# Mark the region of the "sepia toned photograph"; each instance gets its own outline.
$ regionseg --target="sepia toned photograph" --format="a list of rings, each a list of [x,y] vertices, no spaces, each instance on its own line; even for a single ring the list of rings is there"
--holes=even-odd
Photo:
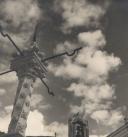
[[[128,137],[128,0],[0,0],[0,137]]]

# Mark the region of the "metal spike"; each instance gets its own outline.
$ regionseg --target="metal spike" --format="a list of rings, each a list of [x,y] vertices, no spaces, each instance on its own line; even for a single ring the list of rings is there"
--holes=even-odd
[[[50,95],[55,96],[53,92],[51,92],[47,84],[44,82],[42,78],[40,78],[42,82],[45,86],[47,88],[48,92]]]
[[[33,42],[36,42],[37,40],[37,33],[39,25],[39,23],[37,23],[37,24],[34,31],[33,38]]]
[[[0,32],[3,30],[1,24],[0,26]]]
[[[1,72],[0,75],[3,75],[14,71],[12,70],[7,70],[9,71]]]
[[[64,55],[71,56],[72,56],[77,52],[83,48],[81,47],[75,49],[71,52],[73,53],[64,52],[56,55],[54,55],[50,57],[48,57],[44,59],[42,59],[42,62],[50,60]]]
[[[2,26],[0,24],[0,32],[3,37],[7,37],[11,42],[16,49],[20,54],[21,55],[23,55],[22,51],[20,49],[15,43],[9,35],[4,33],[3,30]]]

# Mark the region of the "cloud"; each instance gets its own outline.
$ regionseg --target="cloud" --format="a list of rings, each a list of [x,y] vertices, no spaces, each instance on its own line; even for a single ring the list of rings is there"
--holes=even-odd
[[[106,137],[108,135],[91,135],[88,137]]]
[[[4,108],[7,113],[11,113],[13,108],[13,105],[8,105],[10,106],[5,106],[5,108]]]
[[[84,68],[81,67],[76,64],[73,64],[70,59],[64,59],[63,64],[60,66],[59,67],[51,63],[50,65],[49,63],[48,69],[52,72],[54,72],[55,76],[64,76],[66,78],[78,78],[81,74],[82,76],[83,71],[84,73]]]
[[[57,133],[55,134],[59,137],[64,137],[68,136],[68,125],[62,123],[54,122],[52,123],[49,125],[48,125],[46,129],[50,132],[53,133]],[[53,135],[52,133],[51,135]]]
[[[2,112],[1,110],[0,117],[0,122],[1,120],[0,125],[0,131],[8,133],[7,132],[8,130],[8,126],[11,119],[11,117],[12,105],[8,106],[5,106],[4,110]]]
[[[31,46],[31,37],[33,34],[34,29],[37,22],[41,17],[41,13],[42,13],[41,9],[39,8],[38,1],[32,0],[23,0],[19,1],[15,0],[6,0],[4,1],[0,1],[0,25],[2,25],[4,33],[6,33],[7,32],[12,38],[15,42],[18,47],[22,49],[27,47]],[[12,45],[12,44],[7,38],[3,37],[0,34],[0,56],[1,54],[0,61],[0,72],[4,71],[9,69],[9,63],[12,58],[12,54],[16,52],[16,50]],[[17,76],[16,76],[15,72],[14,72],[1,76],[0,77],[0,83],[9,83],[13,82],[17,80]]]
[[[42,114],[37,110],[35,110],[31,112],[30,113],[27,120],[27,124],[26,135],[34,135],[32,136],[40,135],[44,134],[44,127],[43,122],[44,124],[44,118]]]
[[[37,110],[33,110],[35,111],[30,112],[28,119],[28,123],[27,121],[28,124],[26,132],[26,135],[37,136],[37,135],[40,136],[38,135],[49,136],[54,136],[54,135],[56,131],[57,136],[60,137],[66,137],[68,135],[67,130],[67,125],[65,125],[62,123],[54,122],[48,125],[46,125],[43,115]]]
[[[30,113],[28,117],[27,123],[27,127],[26,134],[29,135],[41,135],[45,133],[43,132],[45,132],[43,123],[44,121],[43,115],[37,110],[35,110],[31,112]],[[9,131],[8,130],[8,126],[11,119],[11,113],[10,113],[12,110],[12,106],[6,106],[5,108],[4,115],[1,115],[0,118],[0,122],[1,120],[0,125],[0,131],[5,132]]]
[[[101,47],[102,43],[104,45],[106,42],[103,33],[99,30],[92,32],[86,32],[78,35],[78,39],[81,43],[81,36],[82,38],[82,43],[84,38],[85,41],[83,42],[88,44],[87,48],[85,43],[85,46],[79,53],[75,61],[70,59],[69,57],[65,58],[64,57],[63,64],[59,66],[58,66],[54,64],[50,64],[48,68],[51,71],[56,75],[54,76],[61,76],[71,78],[76,78],[81,79],[87,82],[91,81],[96,82],[100,82],[106,80],[107,77],[110,72],[116,70],[121,63],[121,61],[117,56],[116,58],[113,54],[109,54],[105,51],[100,50],[99,47]],[[73,50],[74,49],[74,45],[73,44],[70,44],[70,46],[72,45]],[[64,46],[65,48],[65,44],[64,42]],[[82,36],[83,34],[84,36],[84,37]],[[58,45],[57,48],[58,50]],[[80,46],[80,43],[79,44]],[[76,44],[75,45],[76,47]]]
[[[39,135],[48,136],[54,136],[54,135],[56,131],[57,136],[60,137],[64,137],[68,135],[67,126],[68,125],[64,125],[66,124],[56,122],[56,121],[48,125],[47,126],[45,119],[44,121],[44,117],[43,114],[36,109],[37,110],[32,111],[31,110],[27,120],[27,124],[26,135],[29,136],[29,135],[32,136],[38,136],[36,135],[41,136]],[[12,105],[5,107],[3,112],[0,116],[0,131],[5,132],[7,132],[9,123],[11,119],[11,117]]]
[[[98,111],[94,111],[96,112],[92,113],[91,118],[95,119],[96,121],[102,125],[107,125],[111,126],[112,129],[113,126],[116,127],[116,125],[120,124],[118,123],[122,121],[123,117],[120,111],[116,110],[109,110],[111,111],[104,110],[100,110]]]
[[[36,22],[34,21],[38,20],[40,12],[39,8],[36,1],[32,0],[25,1],[25,0],[20,1],[12,0],[6,0],[5,2],[1,2],[1,9],[2,13],[0,13],[7,16],[4,16],[4,20],[7,21],[16,27],[18,27],[22,24],[24,23],[24,24],[29,22],[29,24],[31,19],[32,22]]]
[[[31,106],[32,108],[36,108],[37,106],[37,104],[38,106],[43,99],[43,96],[39,94],[32,94],[31,101]]]
[[[83,49],[79,52],[77,56],[73,58],[64,57],[63,60],[60,65],[55,64],[51,63],[49,64],[48,68],[54,75],[58,77],[62,77],[66,79],[76,80],[76,82],[72,82],[68,88],[67,89],[68,92],[73,92],[75,97],[81,97],[81,104],[79,105],[70,104],[71,112],[74,113],[78,112],[78,111],[82,113],[84,118],[89,117],[95,120],[98,124],[103,123],[102,125],[106,126],[107,127],[114,127],[120,124],[120,121],[124,120],[123,119],[123,115],[120,109],[113,109],[113,102],[116,98],[115,89],[115,85],[111,85],[107,82],[110,72],[117,71],[121,63],[121,62],[120,58],[114,56],[114,54],[110,54],[108,53],[103,49],[106,45],[106,40],[104,35],[101,30],[95,30],[97,31],[83,32],[78,34],[78,44],[74,43],[76,44],[71,43],[69,48],[73,48],[77,45],[78,47],[83,46]],[[65,42],[63,46],[64,48],[65,46]],[[103,115],[103,117],[100,116]],[[112,119],[109,118],[111,117]]]
[[[109,100],[113,99],[115,94],[114,89],[114,88],[107,84],[101,85],[95,85],[91,87],[81,83],[80,84],[72,83],[68,89],[66,90],[74,92],[75,96],[82,97],[84,96],[85,97],[89,100],[96,102],[98,102],[105,99],[108,100]]]
[[[15,72],[10,72],[12,73],[5,74],[1,76],[0,77],[0,83],[9,83],[16,82],[18,79]]]
[[[121,63],[120,59],[116,57],[115,58],[113,54],[111,55],[110,56],[107,52],[99,50],[93,52],[93,51],[87,48],[85,49],[84,49],[80,55],[79,54],[77,59],[78,63],[82,64],[82,66],[86,66],[85,71],[85,77],[86,81],[92,81],[99,82],[103,81],[107,79],[109,73],[118,69],[118,67]]]
[[[11,119],[9,114],[4,117],[0,117],[0,122],[1,120],[0,125],[0,131],[5,132],[7,132],[9,123]]]
[[[85,41],[83,42],[88,44],[88,46],[83,48],[75,59],[71,59],[67,57],[64,58],[62,63],[59,65],[51,63],[48,68],[54,75],[58,77],[60,76],[66,79],[74,79],[78,81],[78,82],[71,83],[69,87],[68,86],[67,91],[72,92],[74,93],[75,97],[79,97],[83,98],[80,105],[76,105],[70,104],[71,112],[73,113],[80,112],[82,113],[84,118],[88,116],[93,119],[99,124],[99,123],[103,123],[104,126],[109,127],[114,127],[120,124],[120,123],[123,119],[123,115],[121,111],[122,110],[115,109],[117,110],[113,110],[112,106],[113,102],[116,98],[115,91],[115,86],[108,83],[107,82],[110,72],[118,70],[118,68],[121,64],[121,60],[117,57],[116,58],[113,54],[109,54],[105,51],[99,49],[99,47],[104,47],[101,45],[106,43],[102,33],[99,30],[98,32],[84,33],[84,35],[88,35],[87,37],[91,37],[91,43],[88,38],[86,43],[86,36],[85,37]],[[99,114],[96,113],[100,113],[104,116],[103,117]],[[78,37],[79,41],[80,39],[80,34]],[[99,36],[94,36],[96,34]],[[102,38],[103,40],[100,39]],[[112,119],[109,118],[111,117]]]
[[[87,32],[83,32],[78,34],[78,40],[82,43],[87,46],[89,46],[93,48],[97,48],[104,47],[106,43],[105,37],[104,36],[101,30],[97,30],[95,31]]]
[[[68,41],[63,42],[65,43],[61,43],[57,45],[54,51],[56,53],[61,53],[67,51],[65,52],[69,52],[73,50],[72,47],[74,47],[74,49],[78,46],[76,45],[75,44]]]
[[[50,104],[46,104],[44,100],[44,97],[40,94],[35,93],[37,94],[32,94],[31,99],[31,110],[40,109],[46,110],[47,109],[51,107],[51,105]]]
[[[4,89],[0,89],[0,96],[4,95],[6,92],[6,90]]]
[[[95,27],[99,26],[100,22],[100,18],[103,17],[106,12],[107,8],[109,4],[109,2],[104,1],[104,3],[102,5],[94,4],[91,3],[86,0],[78,0],[80,1],[74,0],[69,1],[67,0],[62,0],[61,2],[58,0],[56,0],[55,5],[55,10],[60,13],[61,13],[64,20],[63,27],[63,31],[69,31],[71,28],[81,26],[87,26],[85,27],[95,26]]]
[[[67,89],[68,92],[72,92],[76,98],[81,97],[81,101],[79,105],[74,104],[70,104],[70,111],[74,113],[80,111],[83,115],[84,119],[87,116],[95,120],[98,124],[103,122],[104,125],[108,127],[118,126],[123,116],[120,109],[113,109],[113,102],[116,98],[115,89],[115,85],[110,85],[108,82],[110,72],[117,71],[121,63],[121,60],[113,54],[107,53],[104,49],[107,43],[104,35],[102,31],[98,29],[93,32],[91,28],[100,28],[100,20],[105,14],[109,3],[105,2],[101,5],[97,4],[93,4],[86,0],[73,1],[65,0],[60,1],[56,0],[55,4],[56,12],[60,13],[64,21],[62,24],[61,28],[63,32],[70,32],[71,34],[73,28],[82,27],[90,28],[91,31],[85,32],[80,32],[76,38],[77,38],[75,43],[68,41],[58,44],[56,49],[58,53],[59,52],[63,51],[65,48],[69,50],[73,49],[77,47],[83,46],[83,49],[79,52],[77,57],[71,58],[64,57],[60,65],[54,64],[49,64],[48,68],[56,77],[61,77],[75,81],[71,83]],[[20,1],[12,0],[0,1],[0,14],[1,18],[0,22],[4,28],[11,36],[20,48],[22,48],[30,46],[30,41],[33,31],[34,26],[40,17],[41,12],[39,7],[37,1],[31,0],[24,0]],[[30,112],[28,119],[27,135],[54,135],[54,132],[57,132],[57,136],[63,137],[67,136],[67,125],[62,123],[54,122],[49,125],[47,125],[43,115],[36,109]],[[7,131],[8,124],[10,120],[10,107],[5,107],[5,115],[0,115],[0,129],[3,131]],[[9,55],[16,50],[12,48],[9,41],[6,39],[1,37],[0,43],[1,50],[3,55]],[[11,82],[16,80],[16,75],[13,73],[11,73],[3,76],[2,75],[1,82]],[[34,109],[39,105],[43,98],[38,94],[33,96],[32,100],[33,104],[32,105]],[[4,65],[0,68],[4,68],[6,64],[2,64]],[[92,135],[92,137],[97,137],[97,135]],[[103,115],[103,117],[99,117],[99,115]],[[108,116],[110,118],[108,121]]]
[[[30,43],[31,37],[33,34],[34,28],[38,20],[40,19],[41,15],[41,11],[38,5],[38,1],[32,0],[24,0],[20,1],[14,0],[8,0],[4,1],[1,1],[0,4],[0,15],[1,17],[0,22],[3,27],[4,30],[7,31],[18,46],[21,48],[30,46]],[[16,48],[12,48],[10,42],[5,38],[0,37],[0,40],[1,44],[0,43],[1,51],[2,51],[6,54],[9,54],[17,50],[14,49]]]

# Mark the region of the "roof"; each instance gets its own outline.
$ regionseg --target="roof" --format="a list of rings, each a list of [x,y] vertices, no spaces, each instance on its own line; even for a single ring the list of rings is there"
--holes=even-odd
[[[21,136],[17,134],[13,135],[15,134],[5,134],[4,132],[0,132],[0,137],[21,137]],[[56,137],[54,136],[26,136],[29,137]]]
[[[124,137],[128,136],[128,122],[126,123],[122,126],[107,136],[108,137]]]

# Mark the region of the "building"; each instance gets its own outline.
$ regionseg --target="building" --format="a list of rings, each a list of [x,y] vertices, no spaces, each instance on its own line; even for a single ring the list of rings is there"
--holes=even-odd
[[[85,119],[84,121],[78,112],[77,114],[76,114],[72,117],[69,119],[68,124],[68,137],[89,137],[89,130],[88,123]]]

